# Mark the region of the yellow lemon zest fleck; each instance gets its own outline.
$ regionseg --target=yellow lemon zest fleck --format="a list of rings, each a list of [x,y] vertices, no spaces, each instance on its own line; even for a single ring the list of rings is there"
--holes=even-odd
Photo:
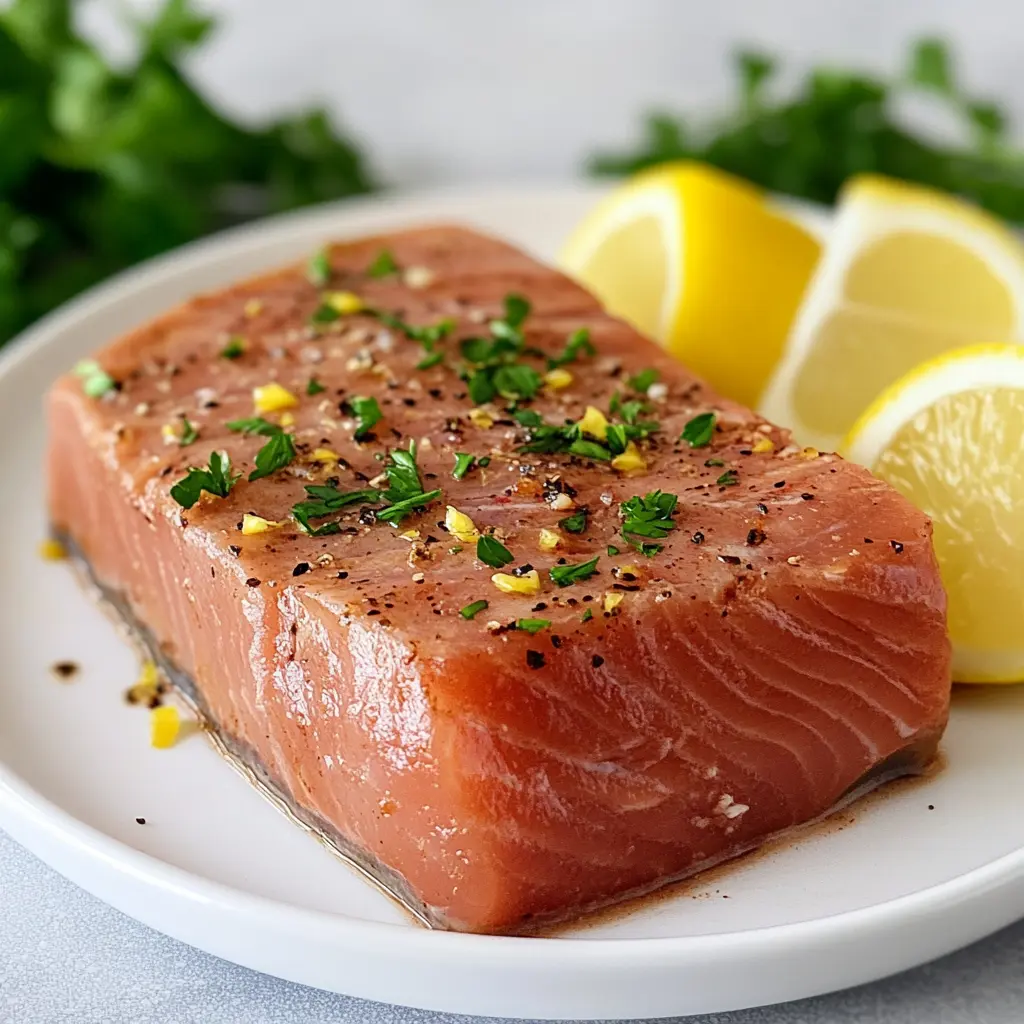
[[[324,294],[324,301],[341,315],[348,315],[357,313],[363,310],[365,306],[362,299],[354,293],[349,291],[335,291]]]
[[[165,444],[176,443],[180,440],[175,424],[167,423],[161,426],[161,435]]]
[[[471,422],[480,429],[488,429],[493,426],[494,421],[492,416],[485,410],[481,408],[474,408],[469,411],[468,415]]]
[[[639,575],[639,568],[634,564],[625,564],[618,567],[618,571],[620,575],[623,574]]]
[[[294,414],[288,411],[282,413],[279,419],[279,425],[282,427],[290,427],[295,425],[295,418]]]
[[[574,379],[572,373],[562,368],[556,368],[547,372],[544,376],[544,382],[548,389],[557,391],[564,389],[570,386]]]
[[[471,518],[454,507],[450,505],[446,508],[445,525],[451,535],[463,543],[472,543],[479,539],[480,535],[479,531]]]
[[[261,534],[280,526],[280,522],[272,521],[250,513],[243,514],[242,528],[241,533],[246,536]]]
[[[179,736],[181,725],[180,717],[177,707],[173,705],[163,705],[152,709],[150,713],[151,731],[151,745],[158,749],[165,749],[173,746]]]
[[[624,599],[624,595],[620,593],[609,592],[604,595],[603,602],[603,608],[606,613],[612,613]]]
[[[625,451],[611,460],[611,467],[620,472],[642,471],[647,469],[647,464],[633,441],[629,441]]]
[[[340,458],[339,454],[330,449],[322,447],[318,447],[311,453],[309,457],[311,461],[327,464],[339,462]]]
[[[533,570],[521,576],[517,576],[503,573],[496,573],[491,576],[492,582],[498,590],[504,593],[531,596],[538,594],[541,588],[540,578],[537,570]]]
[[[811,447],[806,447],[799,453],[801,458],[812,460],[818,458],[820,454],[817,448]]]
[[[410,529],[398,534],[401,538],[411,542],[417,541],[421,539],[421,532],[417,529]]]
[[[584,416],[577,422],[581,432],[602,441],[607,438],[608,421],[602,412],[593,406],[587,406]]]
[[[59,561],[67,558],[67,552],[63,544],[57,540],[52,538],[41,541],[39,545],[38,552],[41,558],[48,561]]]
[[[755,454],[769,453],[774,451],[775,447],[773,441],[769,438],[765,437],[760,439],[753,445],[752,450]]]
[[[558,547],[561,541],[561,537],[558,531],[546,528],[542,528],[539,533],[539,546],[542,551],[553,551]]]
[[[262,386],[258,386],[253,389],[253,399],[256,412],[262,414],[282,411],[297,406],[299,402],[295,395],[278,383],[272,382]]]

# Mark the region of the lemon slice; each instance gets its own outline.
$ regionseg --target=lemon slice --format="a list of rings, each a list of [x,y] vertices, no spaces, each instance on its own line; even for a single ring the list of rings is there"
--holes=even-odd
[[[703,164],[683,162],[664,165],[636,176],[606,196],[577,228],[562,251],[562,267],[596,294],[611,312],[633,323],[725,394],[754,405],[777,359],[821,248],[813,235],[754,186]]]
[[[760,405],[766,416],[791,428],[802,442],[824,450],[834,449],[858,417],[884,388],[924,361],[969,344],[1014,341],[1021,337],[1024,318],[1024,247],[1000,222],[965,202],[939,192],[865,175],[846,187],[826,249],[795,322],[786,350]]]
[[[962,682],[1010,682],[1024,680],[1024,347],[1010,344],[972,347],[953,352],[925,364],[887,389],[854,426],[843,448],[848,457],[869,467],[933,518],[935,546],[949,600],[948,624],[954,648],[953,677]]]

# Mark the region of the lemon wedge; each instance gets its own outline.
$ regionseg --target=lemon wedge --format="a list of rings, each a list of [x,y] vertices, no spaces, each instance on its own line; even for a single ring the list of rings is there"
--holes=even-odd
[[[573,232],[560,257],[563,268],[597,295],[610,312],[629,321],[726,394],[749,405],[755,403],[775,365],[819,253],[819,242],[799,222],[754,186],[703,164],[679,161],[641,173],[608,194]]]
[[[931,360],[887,389],[856,423],[843,446],[845,454],[887,480],[933,519],[935,547],[949,601],[948,622],[954,649],[953,678],[964,682],[1016,682],[1024,678],[1024,346],[1006,344],[969,347]]]
[[[1024,247],[1003,224],[966,202],[931,190],[869,175],[854,179],[844,191],[831,235],[795,323],[783,356],[760,405],[765,416],[791,428],[802,442],[824,450],[834,450],[851,426],[884,388],[925,361],[970,344],[1013,341],[1021,336],[1024,317]]]

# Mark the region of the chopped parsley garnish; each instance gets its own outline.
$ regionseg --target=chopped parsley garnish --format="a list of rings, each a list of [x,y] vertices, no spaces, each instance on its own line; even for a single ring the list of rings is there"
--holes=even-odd
[[[380,490],[370,489],[342,492],[335,487],[306,485],[305,489],[310,499],[298,503],[292,507],[292,515],[308,535],[316,537],[339,533],[340,525],[336,520],[317,527],[310,526],[310,520],[329,516],[348,505],[356,503],[374,503],[379,501],[381,497]]]
[[[521,618],[515,621],[517,629],[533,635],[544,629],[548,628],[553,624],[551,620],[539,618]]]
[[[233,360],[241,357],[245,352],[247,347],[246,340],[242,335],[231,335],[219,354],[223,358]]]
[[[375,397],[353,396],[347,400],[346,405],[350,413],[356,420],[354,437],[357,441],[366,438],[372,429],[382,418],[382,413]]]
[[[306,276],[310,283],[319,288],[325,287],[330,278],[331,268],[326,250],[320,250],[309,259],[306,270]]]
[[[416,370],[423,370],[429,369],[441,363],[444,359],[444,353],[440,351],[435,351],[425,356],[416,364]]]
[[[392,254],[389,250],[382,248],[368,267],[366,272],[369,277],[377,279],[383,278],[399,272],[399,267]]]
[[[725,464],[723,460],[718,458],[710,458],[704,461],[704,466],[709,468],[714,467],[723,467]]]
[[[477,465],[482,468],[485,468],[490,465],[491,461],[492,461],[490,456],[483,456],[477,460]]]
[[[478,405],[490,401],[497,395],[512,400],[528,400],[536,395],[543,383],[540,374],[532,368],[517,361],[522,354],[536,354],[531,350],[527,351],[521,326],[530,312],[530,303],[521,296],[510,294],[505,297],[505,318],[490,323],[491,338],[476,337],[464,339],[460,344],[460,351],[466,364],[461,373],[468,386],[470,397]]]
[[[229,421],[226,425],[229,430],[247,435],[254,434],[268,437],[283,432],[281,427],[261,417],[253,417]]]
[[[307,396],[314,396],[327,390],[325,386],[314,376],[309,379],[306,388],[306,392]]]
[[[485,564],[493,568],[501,568],[511,563],[515,560],[510,551],[493,536],[484,534],[477,540],[476,557]]]
[[[249,482],[261,479],[290,464],[297,455],[292,435],[281,431],[272,435],[257,453],[255,459],[256,468],[248,475]]]
[[[586,531],[588,514],[587,509],[581,508],[572,514],[558,521],[559,526],[571,533],[582,533]]]
[[[614,545],[607,545],[607,554],[610,556],[615,556],[620,553],[620,549]]]
[[[457,480],[462,480],[465,475],[472,467],[476,461],[474,456],[467,453],[455,452],[455,464],[451,475]]]
[[[488,608],[488,601],[481,599],[468,604],[461,609],[459,613],[465,620],[471,620],[480,612]]]
[[[184,447],[192,444],[199,438],[199,430],[190,422],[186,416],[182,416],[182,424],[181,433],[178,439],[179,446]]]
[[[661,428],[659,423],[650,421],[622,424],[609,424],[605,444],[583,436],[578,422],[559,426],[545,423],[539,415],[531,410],[520,410],[513,414],[520,424],[527,428],[528,441],[517,449],[522,453],[566,453],[607,462],[615,455],[625,450],[628,441],[642,439]]]
[[[687,422],[680,436],[680,440],[684,441],[694,448],[707,446],[712,438],[716,421],[716,414],[712,412],[706,412],[698,415]]]
[[[716,480],[716,484],[720,486],[732,486],[738,484],[738,472],[734,469],[728,469]]]
[[[532,399],[540,389],[542,382],[540,374],[530,367],[522,364],[501,365],[496,369],[491,379],[491,383],[498,394],[510,399]]]
[[[584,612],[581,618],[581,622],[585,623],[589,621],[593,618],[593,612],[591,608],[587,608]]]
[[[660,378],[660,372],[656,369],[652,368],[648,368],[641,371],[629,379],[627,383],[631,389],[639,393],[646,393],[652,384],[656,383]]]
[[[622,534],[627,542],[647,557],[652,557],[661,550],[662,545],[654,542],[664,539],[676,525],[672,517],[678,502],[676,495],[656,490],[642,496],[638,495],[628,499],[620,505],[620,513],[623,517]],[[641,538],[651,539],[646,541]]]
[[[226,498],[242,474],[232,474],[229,454],[222,451],[215,451],[210,454],[207,468],[203,469],[188,467],[186,476],[171,487],[170,495],[182,508],[190,509],[195,505],[203,491],[220,498]]]
[[[403,334],[407,339],[418,342],[424,350],[425,356],[416,367],[420,369],[426,369],[438,364],[443,357],[436,349],[437,344],[445,339],[456,327],[456,322],[448,317],[430,325],[420,326],[411,325],[395,314],[379,310],[368,310],[367,312],[374,316],[386,326]]]
[[[99,398],[118,387],[115,381],[95,360],[88,359],[77,362],[73,370],[74,374],[81,379],[83,391],[89,398]]]
[[[332,304],[323,301],[313,312],[310,316],[310,323],[314,326],[318,326],[328,324],[338,320],[342,315]]]
[[[442,492],[439,488],[428,492],[422,492],[393,503],[386,508],[377,512],[377,518],[396,526],[399,525],[404,516],[418,508],[425,506],[440,497]]]
[[[595,573],[600,556],[596,556],[590,560],[582,563],[553,566],[549,571],[549,575],[552,581],[560,587],[565,587],[578,582],[582,582],[588,579]]]
[[[382,496],[390,505],[377,513],[377,518],[397,526],[406,515],[415,509],[427,505],[441,496],[441,489],[424,492],[416,460],[416,448],[415,441],[411,439],[408,450],[396,449],[389,453],[389,464],[385,470],[390,487]]]
[[[518,409],[513,412],[514,419],[520,424],[524,426],[533,428],[543,426],[544,422],[543,417],[534,410],[528,409]]]
[[[559,356],[549,358],[547,362],[549,369],[554,369],[575,362],[580,358],[581,354],[592,357],[596,354],[596,350],[590,339],[590,333],[588,328],[579,328],[570,335],[562,352]]]

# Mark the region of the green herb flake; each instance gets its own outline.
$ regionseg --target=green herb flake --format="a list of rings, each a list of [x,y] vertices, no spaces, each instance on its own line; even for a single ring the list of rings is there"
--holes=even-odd
[[[492,384],[495,390],[505,398],[514,399],[531,399],[536,395],[542,385],[542,378],[535,370],[522,364],[511,364],[498,367],[494,372],[492,379]]]
[[[706,412],[698,415],[687,422],[679,438],[689,444],[691,448],[707,447],[712,439],[716,422],[716,414],[712,412]]]
[[[183,447],[191,445],[197,441],[199,436],[199,430],[184,416],[182,416],[182,423],[181,432],[178,439],[179,446]]]
[[[377,512],[377,518],[395,526],[399,525],[404,517],[411,512],[427,505],[438,499],[442,493],[439,488],[428,492],[422,492],[393,503],[384,509]]]
[[[311,314],[309,319],[312,326],[316,327],[328,324],[336,321],[341,318],[341,313],[332,305],[323,301]]]
[[[542,630],[549,628],[552,624],[551,620],[539,618],[521,618],[516,620],[516,628],[529,634],[534,635]]]
[[[347,492],[341,492],[336,487],[323,485],[306,485],[305,489],[309,498],[292,506],[292,515],[306,533],[311,536],[322,536],[338,533],[341,525],[336,522],[327,523],[319,527],[313,527],[309,520],[327,517],[354,503],[375,503],[380,501],[381,493],[375,489],[366,489]]]
[[[416,365],[416,370],[426,370],[438,365],[444,360],[444,353],[440,351],[435,351],[423,357]]]
[[[314,254],[308,261],[306,269],[306,275],[309,282],[319,288],[325,287],[330,280],[331,269],[327,251],[322,249]]]
[[[583,613],[581,620],[582,623],[585,623],[593,619],[593,613],[592,609],[588,608]]]
[[[327,390],[326,386],[321,383],[315,376],[309,378],[306,388],[306,396],[314,396]]]
[[[515,560],[510,551],[493,536],[485,534],[477,540],[476,557],[483,563],[493,568],[501,568],[511,563]]]
[[[628,386],[634,391],[642,394],[646,394],[651,385],[657,382],[660,378],[660,373],[657,369],[651,368],[646,368],[627,380]]]
[[[549,571],[550,580],[560,587],[565,587],[588,579],[595,574],[599,560],[599,555],[583,563],[560,565],[553,566]]]
[[[724,487],[737,485],[739,483],[737,470],[733,469],[729,469],[716,479],[716,484]]]
[[[268,476],[274,472],[287,466],[293,461],[297,454],[292,435],[281,431],[272,435],[257,453],[255,459],[256,468],[249,474],[248,481],[254,481]]]
[[[615,556],[620,553],[620,549],[614,545],[607,545],[607,554],[610,556]]]
[[[710,458],[705,460],[704,466],[709,468],[714,467],[722,467],[726,464],[722,459],[716,458]]]
[[[588,513],[585,508],[581,508],[572,514],[558,521],[559,526],[569,532],[579,534],[586,531],[588,523]]]
[[[87,359],[78,362],[73,369],[74,374],[81,379],[84,394],[88,397],[96,399],[101,397],[117,388],[117,383],[95,360]]]
[[[237,359],[244,355],[247,349],[247,341],[242,335],[231,335],[225,345],[219,353],[220,357],[231,360]]]
[[[356,420],[354,437],[357,441],[365,439],[372,429],[383,417],[376,397],[354,396],[347,400],[346,405],[350,413]]]
[[[389,485],[388,490],[384,492],[383,497],[390,505],[386,508],[377,512],[377,518],[397,527],[407,514],[432,502],[441,496],[441,489],[424,492],[416,460],[417,456],[415,441],[411,439],[408,450],[394,449],[389,454],[389,462],[385,470]]]
[[[583,355],[592,357],[596,354],[596,350],[590,339],[590,332],[588,328],[579,328],[570,335],[561,354],[548,359],[548,368],[553,369],[564,366],[577,361]]]
[[[473,466],[476,460],[474,456],[467,453],[455,452],[455,464],[451,475],[457,480],[462,480],[466,474]]]
[[[255,434],[269,437],[283,432],[281,427],[261,417],[253,417],[230,421],[226,423],[227,428],[233,432],[249,435]]]
[[[232,474],[230,458],[226,452],[216,450],[210,454],[207,468],[203,469],[189,467],[184,478],[173,485],[170,489],[170,496],[183,508],[190,509],[197,503],[203,491],[220,498],[226,498],[236,482],[241,478],[241,474]]]
[[[486,610],[489,606],[487,600],[482,599],[473,602],[461,608],[459,613],[465,620],[471,620],[482,611]]]
[[[368,267],[366,272],[369,277],[376,279],[381,279],[399,273],[399,267],[392,254],[388,249],[381,249]]]
[[[490,465],[491,461],[492,461],[490,456],[483,456],[477,460],[477,465],[482,468],[485,468]]]
[[[585,439],[577,439],[572,442],[566,450],[573,455],[604,461],[610,461],[612,454],[608,448],[596,442]]]
[[[651,542],[663,540],[676,525],[672,517],[679,501],[676,495],[657,490],[642,496],[638,495],[628,499],[620,505],[620,514],[623,519],[621,534],[628,543],[647,557],[652,557],[661,550],[662,544]]]

